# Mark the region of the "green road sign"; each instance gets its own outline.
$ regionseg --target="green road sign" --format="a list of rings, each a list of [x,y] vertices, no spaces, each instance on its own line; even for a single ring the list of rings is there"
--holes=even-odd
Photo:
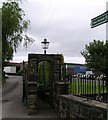
[[[106,12],[92,19],[91,20],[91,28],[93,28],[102,24],[108,22],[108,11],[106,11]]]

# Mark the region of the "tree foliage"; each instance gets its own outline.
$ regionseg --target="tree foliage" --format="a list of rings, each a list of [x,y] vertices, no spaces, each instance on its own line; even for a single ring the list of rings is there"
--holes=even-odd
[[[12,59],[14,50],[16,53],[16,50],[22,41],[24,40],[24,45],[27,46],[27,44],[33,41],[32,38],[28,37],[26,33],[26,31],[28,28],[30,22],[29,20],[25,20],[24,17],[25,16],[24,12],[20,6],[20,2],[18,0],[14,0],[14,2],[10,1],[6,2],[3,2],[2,11],[2,42],[3,52],[2,50],[3,54],[3,62],[4,60],[8,60]]]
[[[92,43],[91,41],[88,45],[85,45],[85,49],[81,51],[82,56],[85,58],[85,61],[88,67],[95,71],[100,71],[106,74],[107,72],[108,74],[108,43],[107,39],[106,42],[98,40],[96,41],[95,39]]]
[[[52,68],[50,63],[46,61],[43,61],[39,63],[38,69],[38,73],[39,81],[38,80],[40,87],[40,89],[44,90],[48,90],[49,89],[52,78],[52,69],[50,68]]]
[[[2,33],[1,35],[2,31],[2,11],[0,7],[0,40],[2,37]]]

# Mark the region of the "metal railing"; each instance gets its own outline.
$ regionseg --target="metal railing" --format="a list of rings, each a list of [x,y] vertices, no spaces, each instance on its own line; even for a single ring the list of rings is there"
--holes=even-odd
[[[78,76],[73,75],[68,77],[69,81],[69,93],[74,95],[87,98],[87,100],[90,100],[91,99],[103,102],[107,102],[106,99],[107,99],[106,92],[106,79],[104,76],[102,79],[94,76],[92,75],[86,76],[82,75]]]

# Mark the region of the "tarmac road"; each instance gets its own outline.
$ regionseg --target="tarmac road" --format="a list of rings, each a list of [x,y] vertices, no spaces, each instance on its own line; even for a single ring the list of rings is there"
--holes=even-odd
[[[3,84],[2,89],[2,94],[3,92],[2,97],[2,118],[58,118],[58,117],[48,104],[43,101],[41,101],[41,106],[39,112],[37,114],[29,115],[28,116],[26,107],[22,102],[22,77],[20,76],[9,76],[9,77],[6,82],[7,83]]]
[[[2,118],[2,82],[0,80],[0,118]]]

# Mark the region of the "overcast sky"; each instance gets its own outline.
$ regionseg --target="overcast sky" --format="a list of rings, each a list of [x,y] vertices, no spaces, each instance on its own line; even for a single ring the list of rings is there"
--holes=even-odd
[[[43,54],[43,49],[42,51],[41,43],[45,37],[50,43],[49,48],[47,51],[48,54],[57,54],[59,53],[64,55],[65,61],[65,62],[72,63],[85,63],[85,61],[80,52],[80,51],[85,48],[83,47],[94,39],[99,40],[106,40],[106,24],[101,25],[95,28],[91,28],[90,23],[91,23],[91,19],[105,12],[106,10],[106,4],[107,0],[27,0],[23,3],[22,7],[25,12],[26,16],[26,19],[28,19],[31,21],[29,30],[26,33],[36,41],[31,45],[29,45],[27,49],[23,47],[23,45],[22,44],[14,55],[13,61],[18,62],[22,62],[23,60],[27,61],[28,57],[27,54],[30,53],[34,53],[38,54],[39,53]]]

